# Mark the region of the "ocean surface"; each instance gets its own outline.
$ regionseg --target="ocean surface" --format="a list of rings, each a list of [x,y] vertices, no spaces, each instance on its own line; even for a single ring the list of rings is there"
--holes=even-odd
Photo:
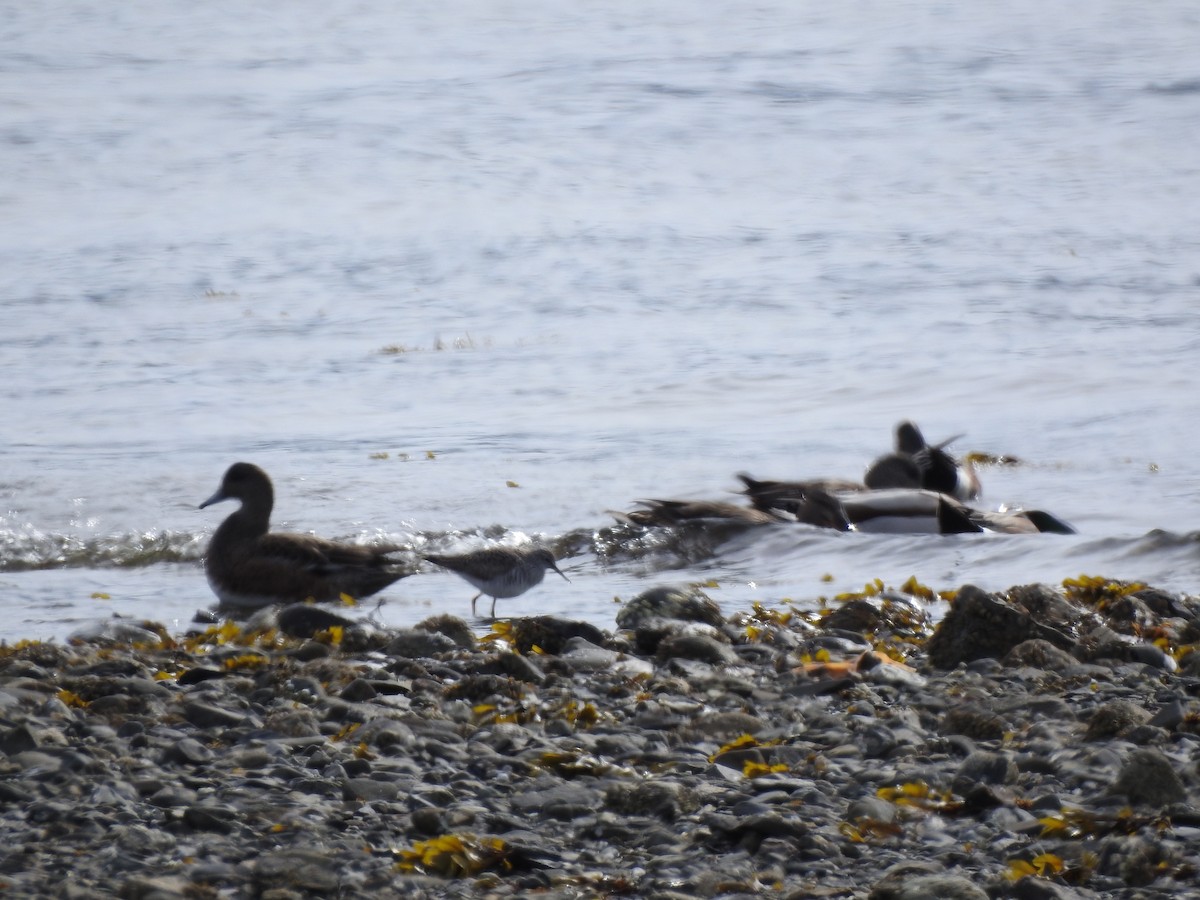
[[[444,551],[542,540],[559,551],[566,574],[497,607],[501,615],[559,613],[611,628],[618,603],[653,585],[704,581],[726,612],[789,601],[801,608],[872,581],[995,588],[1093,573],[1200,593],[1200,8],[1182,0],[1135,6],[1113,0],[969,5],[934,2],[375,3],[301,0],[257,3],[2,3],[0,92],[0,639],[58,638],[113,616],[156,619],[178,632],[214,601],[200,564],[209,535],[233,505],[197,510],[232,461],[255,461],[275,479],[276,528]],[[610,514],[646,497],[736,499],[738,470],[766,478],[859,477],[906,417],[955,450],[1013,457],[1018,464],[982,467],[983,507],[1039,506],[1074,524],[1078,536],[885,536],[776,525],[739,534],[620,530]],[[470,586],[429,568],[348,613],[406,625],[439,611],[469,614]]]

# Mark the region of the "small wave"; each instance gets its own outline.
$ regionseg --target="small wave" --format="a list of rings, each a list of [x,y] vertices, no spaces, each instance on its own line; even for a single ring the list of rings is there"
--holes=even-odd
[[[1151,93],[1168,94],[1185,94],[1200,93],[1200,78],[1193,78],[1164,83],[1153,83],[1148,85],[1146,89]]]
[[[1200,531],[1181,533],[1158,529],[1154,529],[1128,547],[1126,551],[1128,555],[1138,555],[1181,548],[1200,547]]]
[[[707,563],[717,557],[722,547],[732,539],[746,534],[749,526],[739,523],[697,520],[664,527],[649,528],[623,523],[604,527],[589,533],[592,552],[603,562],[634,561],[649,562],[654,569],[671,570]]]
[[[202,559],[207,537],[201,534],[167,531],[152,531],[83,538],[73,535],[47,533],[31,530],[0,531],[0,571],[7,572],[68,568],[137,568],[162,563],[190,562]]]

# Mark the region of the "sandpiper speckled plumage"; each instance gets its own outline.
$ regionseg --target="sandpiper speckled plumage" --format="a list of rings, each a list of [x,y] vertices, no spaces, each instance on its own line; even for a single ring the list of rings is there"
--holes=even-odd
[[[281,603],[337,601],[343,594],[359,599],[375,593],[411,573],[397,567],[386,555],[402,548],[392,545],[370,547],[339,543],[311,535],[268,532],[274,499],[272,483],[266,472],[254,464],[239,462],[229,467],[217,492],[200,504],[200,508],[229,499],[239,500],[242,505],[223,521],[212,537],[204,560],[207,579],[222,606],[246,609]]]
[[[480,591],[471,601],[473,616],[478,598],[485,595],[492,597],[491,618],[495,617],[495,603],[497,599],[509,599],[520,595],[543,581],[546,571],[552,569],[566,580],[571,581],[557,566],[554,555],[546,548],[524,548],[492,547],[457,555],[425,554],[423,558],[458,575]]]

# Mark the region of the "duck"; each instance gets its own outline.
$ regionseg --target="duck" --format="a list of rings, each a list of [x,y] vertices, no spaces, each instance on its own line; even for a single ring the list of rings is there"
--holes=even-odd
[[[664,527],[690,521],[712,520],[734,524],[753,526],[793,521],[790,517],[773,510],[765,510],[722,501],[692,500],[649,499],[634,501],[640,508],[625,512],[610,512],[619,522],[644,527]]]
[[[970,460],[959,461],[946,451],[945,447],[962,437],[958,435],[934,445],[928,444],[918,426],[906,419],[895,427],[895,450],[875,460],[867,469],[863,482],[868,489],[908,488],[930,490],[947,495],[961,501],[978,500],[982,492],[980,480]]]
[[[753,508],[765,512],[781,512],[800,523],[839,530],[850,530],[852,524],[839,498],[868,490],[863,484],[840,478],[819,478],[796,481],[762,480],[754,478],[747,473],[741,472],[735,476],[744,484],[743,493],[749,497]]]
[[[1076,534],[1075,529],[1058,517],[1042,510],[1013,510],[989,511],[976,509],[947,494],[921,489],[892,489],[867,491],[839,497],[854,530],[871,533],[926,533],[947,535],[981,533],[1014,534],[1054,533],[1061,534]]]
[[[858,531],[872,533],[955,533],[980,530],[972,525],[960,503],[935,491],[909,487],[871,489],[859,483],[837,479],[813,479],[805,481],[773,481],[756,479],[744,472],[737,474],[756,509],[786,512],[806,524],[843,531]]]
[[[1006,509],[998,511],[987,511],[965,508],[969,521],[977,527],[978,531],[1007,534],[1023,534],[1046,533],[1069,535],[1077,534],[1076,529],[1060,518],[1044,510],[1036,509]]]
[[[988,511],[975,508],[948,494],[922,488],[902,487],[871,489],[850,484],[850,489],[826,490],[844,483],[838,480],[816,479],[805,482],[760,481],[744,473],[738,473],[756,508],[792,514],[797,521],[821,527],[870,533],[944,534],[991,533],[1014,534],[1039,533],[1075,534],[1075,529],[1063,520],[1043,510],[1015,510]]]
[[[847,518],[855,531],[870,533],[905,534],[931,533],[935,534],[962,533],[979,530],[972,526],[962,505],[944,493],[918,488],[887,488],[860,492],[839,497]]]
[[[387,556],[403,548],[397,545],[363,546],[341,543],[311,535],[269,531],[275,491],[270,478],[262,468],[249,462],[237,462],[227,468],[217,492],[200,504],[200,509],[228,500],[239,500],[240,506],[217,527],[203,560],[207,579],[222,608],[255,609],[280,603],[333,602],[347,596],[358,600],[374,594],[410,574]]]

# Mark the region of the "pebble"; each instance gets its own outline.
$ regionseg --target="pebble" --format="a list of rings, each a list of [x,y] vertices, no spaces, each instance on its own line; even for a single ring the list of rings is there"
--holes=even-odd
[[[1194,760],[1200,733],[1200,662],[1137,641],[1140,633],[1200,636],[1200,602],[1145,588],[1130,602],[1095,604],[1044,585],[1026,585],[995,594],[966,586],[927,642],[897,642],[909,669],[882,664],[887,639],[924,621],[895,600],[852,602],[828,623],[724,619],[714,601],[691,589],[651,588],[621,609],[615,634],[556,616],[514,620],[483,643],[455,616],[437,616],[411,629],[383,631],[301,608],[284,611],[287,638],[266,613],[243,631],[172,637],[153,623],[85,634],[66,646],[30,643],[0,649],[0,883],[14,896],[304,898],[579,896],[853,898],[888,900],[1184,896],[1200,870],[1200,787]],[[854,666],[806,670],[800,656],[819,652]]]

